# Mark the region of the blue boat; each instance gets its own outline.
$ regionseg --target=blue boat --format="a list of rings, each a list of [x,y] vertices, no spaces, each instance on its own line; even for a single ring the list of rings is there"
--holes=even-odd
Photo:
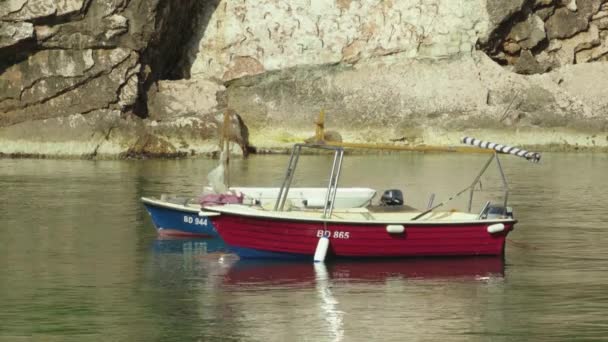
[[[144,197],[140,198],[150,215],[159,235],[164,236],[207,237],[214,237],[218,236],[211,218],[220,214],[216,212],[206,211],[200,211],[201,207],[197,199],[189,197],[170,195],[161,195],[161,198]],[[335,203],[336,208],[352,208],[366,206],[370,201],[377,191],[369,188],[338,188],[336,192]],[[291,188],[287,198],[293,206],[305,208],[318,208],[324,201],[327,188]],[[275,204],[280,188],[235,187],[230,189],[244,195],[250,204],[265,207],[271,207]]]
[[[164,236],[214,237],[219,236],[210,218],[219,214],[210,212],[200,211],[201,207],[199,203],[194,203],[192,199],[183,197],[164,198],[158,199],[147,197],[142,197],[141,199],[154,224],[159,235]]]

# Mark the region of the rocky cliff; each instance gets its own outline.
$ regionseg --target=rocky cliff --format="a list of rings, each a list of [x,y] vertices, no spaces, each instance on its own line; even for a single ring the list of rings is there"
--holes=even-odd
[[[347,141],[454,144],[463,133],[497,141],[549,148],[605,148],[608,141],[608,0],[475,0],[337,1],[219,0],[199,1],[137,0],[0,0],[0,153],[7,155],[43,155],[89,157],[157,155],[192,155],[215,151],[221,110],[232,108],[242,116],[233,123],[237,141],[248,128],[250,143],[260,149],[283,147],[312,135],[314,119],[321,108],[327,113],[327,127],[339,131]]]

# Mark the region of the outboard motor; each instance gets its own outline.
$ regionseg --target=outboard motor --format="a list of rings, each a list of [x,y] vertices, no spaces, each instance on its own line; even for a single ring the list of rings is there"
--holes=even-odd
[[[383,205],[390,206],[394,206],[403,205],[404,203],[403,195],[401,190],[395,189],[391,189],[389,190],[385,190],[380,199],[381,204]]]

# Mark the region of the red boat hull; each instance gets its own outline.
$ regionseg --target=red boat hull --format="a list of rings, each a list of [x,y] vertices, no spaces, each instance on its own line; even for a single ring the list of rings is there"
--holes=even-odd
[[[330,242],[327,256],[350,257],[406,257],[429,256],[484,255],[500,255],[504,254],[506,236],[513,228],[515,221],[504,221],[504,230],[497,233],[489,233],[487,227],[497,222],[485,222],[462,224],[449,223],[441,224],[404,224],[405,229],[403,233],[387,233],[387,223],[368,223],[362,224],[304,221],[298,221],[233,214],[224,212],[219,216],[214,218],[214,223],[218,232],[225,242],[241,257],[313,257],[320,235],[328,236]]]

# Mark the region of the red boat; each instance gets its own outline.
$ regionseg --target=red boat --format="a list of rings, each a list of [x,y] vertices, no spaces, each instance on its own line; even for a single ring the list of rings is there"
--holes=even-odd
[[[326,238],[330,241],[327,252],[332,256],[353,257],[441,256],[464,255],[503,255],[506,236],[513,228],[516,221],[510,218],[493,220],[476,220],[478,215],[462,213],[440,213],[446,215],[440,219],[433,219],[434,215],[423,221],[412,221],[413,214],[392,213],[381,215],[370,213],[375,219],[363,218],[362,213],[344,210],[334,213],[330,219],[309,217],[317,213],[291,212],[276,212],[244,206],[228,205],[212,208],[221,214],[213,219],[219,234],[230,248],[242,258],[277,257],[313,257],[321,238]]]
[[[295,144],[284,181],[273,209],[235,204],[205,207],[205,210],[220,213],[212,220],[219,234],[230,248],[242,258],[313,258],[320,262],[328,255],[332,257],[404,257],[429,256],[502,255],[505,251],[505,239],[516,223],[507,204],[507,183],[496,152],[517,154],[503,151],[515,149],[507,146],[497,145],[503,150],[494,149],[490,158],[472,183],[446,201],[433,206],[431,201],[426,210],[419,210],[406,206],[398,190],[389,190],[383,195],[380,205],[363,208],[333,208],[344,151],[342,147],[319,145]],[[333,150],[335,154],[324,209],[320,210],[290,208],[286,199],[302,147]],[[497,161],[505,190],[503,202],[497,205],[489,202],[477,213],[471,213],[473,190],[486,170],[493,160]],[[443,204],[468,191],[470,196],[468,211],[437,211]],[[536,162],[540,158],[538,154],[516,149],[517,153]]]

